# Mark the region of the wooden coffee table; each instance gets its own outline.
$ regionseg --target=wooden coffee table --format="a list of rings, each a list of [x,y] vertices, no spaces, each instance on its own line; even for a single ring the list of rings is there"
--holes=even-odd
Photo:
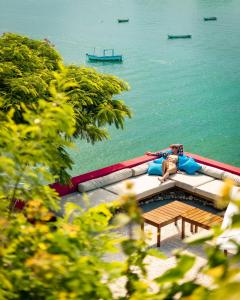
[[[174,201],[170,203],[162,206],[150,211],[143,214],[144,221],[145,222],[153,226],[157,227],[157,246],[160,247],[161,235],[161,228],[171,223],[175,222],[175,225],[177,225],[177,220],[181,218],[182,214],[190,210],[192,210],[192,206],[179,201]],[[142,226],[142,230],[144,230],[144,224],[143,222]]]
[[[182,219],[182,240],[185,236],[185,222],[187,222],[191,224],[191,231],[193,232],[193,228],[195,225],[195,229],[194,231],[196,232],[198,231],[198,227],[201,227],[205,229],[209,229],[213,226],[218,224],[222,224],[223,218],[219,216],[206,211],[202,210],[198,208],[195,208],[191,207],[193,208],[185,212],[181,215]]]

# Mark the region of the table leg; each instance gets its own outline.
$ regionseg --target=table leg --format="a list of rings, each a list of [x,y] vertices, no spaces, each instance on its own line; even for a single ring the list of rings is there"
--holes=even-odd
[[[159,225],[157,228],[157,247],[160,247],[161,235],[161,228]]]
[[[176,227],[177,225],[177,221],[176,219],[174,223],[175,225]]]
[[[144,231],[144,222],[142,222],[141,225],[141,230]]]
[[[182,217],[182,227],[181,238],[184,239],[185,237],[185,221]]]
[[[199,232],[198,231],[198,227],[199,226],[195,225],[195,233]]]

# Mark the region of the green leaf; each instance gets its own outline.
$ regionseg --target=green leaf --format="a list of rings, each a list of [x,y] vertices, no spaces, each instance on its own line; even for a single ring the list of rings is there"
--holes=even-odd
[[[69,219],[72,215],[73,213],[77,212],[81,212],[82,210],[82,208],[78,205],[74,203],[70,202],[69,202],[65,204],[64,207],[65,211],[64,218],[65,220],[69,220]]]
[[[168,270],[162,275],[159,277],[155,279],[155,281],[162,284],[162,283],[171,282],[175,282],[180,280],[183,279],[187,271],[188,271],[191,269],[195,262],[195,258],[194,256],[186,255],[181,255],[177,262],[176,267],[173,268]]]
[[[147,250],[148,255],[149,255],[162,259],[167,259],[167,256],[163,253],[157,249],[153,248],[151,248]]]

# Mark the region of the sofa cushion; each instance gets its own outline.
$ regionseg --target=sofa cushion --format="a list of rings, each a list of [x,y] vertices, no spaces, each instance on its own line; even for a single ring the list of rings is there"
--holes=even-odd
[[[185,155],[179,155],[178,158],[178,169],[181,169],[182,165],[186,163],[189,159],[189,157]]]
[[[223,181],[219,180],[214,180],[210,182],[208,182],[199,186],[194,188],[195,193],[196,193],[201,196],[203,196],[207,198],[212,200],[216,200],[219,196],[220,198],[221,193],[220,193],[222,185],[223,185]]]
[[[232,224],[232,217],[233,215],[238,213],[238,208],[235,204],[230,202],[227,207],[221,227],[224,231],[217,239],[217,243],[223,251],[224,250],[230,251],[236,254],[237,250],[237,245],[240,244],[240,230],[239,228],[229,229],[225,229],[228,227]],[[232,191],[233,197],[234,198],[239,199],[240,194],[240,190],[239,188],[236,192]],[[236,186],[235,189],[236,191]]]
[[[106,185],[117,182],[130,177],[132,176],[132,171],[130,168],[126,168],[121,170],[99,178],[94,179],[81,183],[78,184],[78,188],[79,192],[85,192],[93,190],[99,188],[103,187]]]
[[[229,172],[224,172],[222,176],[222,179],[229,179],[233,180],[236,185],[240,186],[240,176],[233,174]]]
[[[86,193],[87,196],[89,200],[89,206],[92,207],[97,206],[98,204],[110,202],[116,199],[117,198],[116,194],[114,194],[106,190],[100,188],[90,192]],[[84,200],[83,199],[83,193],[80,193],[76,192],[62,197],[60,201],[60,210],[59,215],[63,215],[65,210],[64,207],[66,203],[74,203],[78,205],[82,208],[86,209],[86,204]]]
[[[162,164],[157,163],[153,162],[154,163],[150,163],[148,169],[147,173],[150,175],[158,175],[162,176]]]
[[[222,179],[222,178],[224,171],[220,169],[216,168],[201,164],[202,168],[199,171],[199,172],[209,176],[213,177],[217,179]]]
[[[183,174],[176,173],[178,174],[171,175],[170,178],[174,181],[176,182],[176,186],[180,188],[182,188],[188,191],[193,192],[194,188],[205,183],[215,180],[211,177],[207,176],[206,175],[197,173],[193,175]]]
[[[238,229],[226,229],[223,234],[220,235],[217,239],[217,245],[219,245],[221,250],[224,251],[224,250],[228,251],[232,254],[236,254],[238,251],[238,246],[236,246],[240,244],[240,230]]]
[[[171,188],[175,186],[175,182],[168,180],[165,182],[161,184],[160,183],[158,179],[158,176],[150,176],[146,174],[135,177],[130,179],[130,180],[134,185],[133,190],[136,194],[138,200],[145,198],[152,195],[163,191]],[[116,183],[112,185],[106,186],[105,189],[118,195],[123,193],[125,189],[125,186],[126,180]]]
[[[185,163],[180,166],[180,170],[182,170],[186,172],[188,174],[193,175],[193,174],[201,169],[201,165],[196,162],[193,158],[189,158]]]
[[[157,164],[162,164],[162,162],[166,159],[164,157],[160,157],[162,158],[155,159],[153,162]]]
[[[148,168],[149,164],[150,163],[146,163],[139,165],[132,168],[131,167],[132,173],[133,176],[137,176],[142,174],[147,173]]]
[[[201,196],[202,196],[214,201],[218,199],[221,195],[221,191],[224,184],[225,183],[221,180],[217,180],[217,179],[212,181],[201,185],[194,188],[194,192]],[[239,188],[237,187],[233,187],[232,192],[232,196],[238,192]]]
[[[238,213],[238,207],[234,204],[230,202],[227,207],[226,211],[224,215],[224,218],[222,223],[221,228],[224,229],[231,225],[232,223],[232,217],[233,215]],[[240,235],[240,229],[239,231],[239,237]]]

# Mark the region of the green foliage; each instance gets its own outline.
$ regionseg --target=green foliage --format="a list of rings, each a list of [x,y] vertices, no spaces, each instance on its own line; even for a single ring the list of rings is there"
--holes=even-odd
[[[84,210],[74,204],[67,204],[65,218],[59,218],[54,222],[49,222],[52,214],[44,205],[45,199],[39,194],[37,198],[27,203],[24,213],[16,213],[6,216],[1,210],[0,219],[1,230],[0,235],[1,246],[0,251],[0,299],[48,299],[58,299],[62,300],[75,299],[104,299],[133,300],[147,299],[151,300],[170,299],[203,300],[224,298],[235,300],[239,295],[239,281],[240,269],[239,265],[240,251],[239,245],[237,254],[226,257],[214,241],[221,232],[215,229],[213,236],[208,235],[212,243],[208,245],[206,253],[208,260],[198,271],[198,275],[190,279],[186,276],[193,266],[196,258],[189,255],[184,251],[176,251],[176,265],[165,272],[160,276],[151,280],[148,277],[146,259],[149,255],[164,258],[160,251],[148,247],[143,234],[139,228],[142,222],[140,210],[137,205],[136,197],[131,190],[131,184],[128,183],[128,192],[115,202]],[[106,259],[108,254],[121,251],[124,253],[125,258],[121,263]],[[114,285],[124,278],[124,283],[122,287],[123,292],[121,296],[113,290]],[[128,229],[128,236],[123,237],[118,235],[116,230],[124,227]],[[209,285],[204,285],[198,280],[199,273],[208,277]],[[125,212],[114,216],[112,211],[120,208]],[[153,284],[158,288],[154,290],[150,289]],[[201,236],[198,243],[202,243]],[[237,203],[240,208],[240,199]],[[236,216],[240,217],[240,211]]]
[[[49,95],[48,85],[53,78],[53,71],[59,71],[59,67],[58,65],[61,59],[58,53],[46,42],[33,40],[16,34],[6,33],[0,37],[0,96],[3,100],[2,108],[5,112],[15,107],[15,120],[18,122],[22,122],[22,109],[20,103],[24,102],[26,104],[31,106],[37,102],[39,98],[47,98]]]
[[[107,283],[116,276],[115,274],[120,267],[117,263],[110,263],[104,262],[101,258],[105,252],[114,249],[114,241],[111,234],[104,233],[107,228],[107,224],[111,215],[107,210],[102,207],[97,210],[91,209],[75,218],[72,224],[67,223],[60,219],[54,223],[45,223],[47,214],[42,202],[37,200],[32,200],[27,206],[25,212],[26,217],[20,214],[11,219],[1,218],[0,220],[2,229],[0,235],[1,240],[0,265],[1,277],[5,280],[0,280],[0,299],[112,299],[112,295]],[[28,218],[36,220],[34,225],[28,222]],[[104,274],[107,279],[103,282]]]
[[[51,84],[51,103],[44,100],[39,100],[37,105],[33,105],[31,109],[27,108],[23,102],[21,106],[24,122],[19,124],[14,121],[14,116],[15,110],[12,108],[9,112],[5,113],[0,111],[0,120],[1,124],[0,137],[0,190],[2,199],[11,202],[10,207],[10,212],[14,207],[17,198],[23,201],[28,201],[37,198],[43,199],[45,203],[55,208],[57,196],[55,192],[47,186],[43,186],[44,182],[54,181],[54,178],[49,171],[52,170],[56,173],[69,166],[69,162],[65,159],[60,159],[58,149],[71,146],[69,140],[74,131],[74,112],[71,106],[67,102],[66,96],[61,92],[60,88],[64,89],[64,74],[57,76],[55,82]],[[3,104],[0,98],[0,108]]]
[[[72,163],[66,159],[65,147],[71,146],[71,137],[77,133],[91,141],[103,138],[102,126],[107,123],[122,127],[121,122],[116,121],[110,110],[120,110],[123,118],[130,113],[121,108],[121,102],[111,100],[112,95],[117,94],[124,84],[117,80],[88,69],[76,69],[72,66],[66,69],[59,64],[54,65],[55,56],[48,53],[50,45],[43,45],[44,53],[49,55],[47,62],[50,69],[59,68],[52,73],[46,86],[47,98],[43,97],[30,104],[23,97],[13,105],[5,106],[9,98],[3,92],[0,104],[0,229],[0,300],[77,300],[81,299],[156,300],[184,299],[189,300],[217,300],[221,299],[238,300],[240,292],[240,246],[236,244],[236,254],[226,257],[216,244],[217,237],[223,232],[218,228],[214,228],[209,234],[197,236],[185,241],[191,244],[201,244],[206,241],[212,242],[206,246],[207,260],[194,277],[189,279],[188,275],[195,263],[195,258],[182,249],[175,253],[176,265],[154,279],[149,279],[146,260],[149,255],[159,258],[164,258],[160,251],[148,247],[143,232],[139,229],[142,222],[141,214],[131,183],[127,183],[127,193],[114,202],[85,210],[73,204],[67,205],[65,216],[52,222],[52,210],[56,210],[59,196],[43,182],[55,180],[53,174],[60,173]],[[10,50],[5,50],[5,57],[8,51],[11,62],[13,56],[21,66],[28,58],[9,46]],[[239,228],[240,210],[240,200],[232,200],[239,208],[238,212],[233,216],[231,228]],[[223,203],[230,200],[231,183],[226,183],[223,193]],[[108,254],[121,252],[125,258],[120,262],[108,259]],[[18,212],[14,210],[16,198],[25,201],[24,211]],[[8,68],[8,74],[14,73],[16,77],[22,75],[16,65]],[[119,295],[112,287],[122,280],[123,293]],[[77,119],[83,116],[85,129],[79,129]],[[199,275],[207,276],[209,284],[204,284],[199,281]],[[24,39],[23,49],[28,48],[28,39],[20,37],[20,47]],[[19,37],[5,34],[4,39],[13,39],[13,45]],[[117,233],[119,229],[128,230],[128,235],[124,237]],[[21,72],[33,68],[32,64],[27,62]],[[95,137],[88,129],[93,125],[93,133],[97,127],[99,132]],[[79,92],[83,93],[82,102],[76,100]],[[112,105],[108,112],[104,112],[103,105]],[[42,44],[37,43],[30,46],[39,50]],[[94,110],[92,122],[86,118]],[[13,87],[10,76],[6,82]],[[88,89],[91,84],[90,90],[95,91],[92,95]],[[39,54],[33,60],[38,62]],[[79,78],[75,78],[74,74],[79,73]],[[121,213],[113,214],[120,209]],[[94,79],[89,83],[90,76]],[[22,88],[24,96],[26,90]]]
[[[77,122],[76,123],[76,129],[74,135],[75,137],[79,136],[84,139],[93,143],[97,141],[102,140],[108,137],[107,131],[103,126],[110,125],[115,125],[116,128],[123,128],[124,124],[124,119],[127,117],[131,117],[131,113],[128,107],[120,100],[113,99],[114,96],[119,94],[123,91],[128,90],[128,85],[114,76],[98,73],[93,69],[71,65],[67,67],[67,77],[71,82],[75,82],[76,86],[68,89],[67,94],[69,98],[69,103],[73,106]]]
[[[98,73],[94,69],[73,65],[67,66],[63,66],[63,61],[61,57],[49,42],[33,40],[16,34],[6,33],[0,37],[0,97],[2,98],[1,107],[1,112],[7,112],[14,108],[14,113],[13,118],[16,123],[23,123],[28,121],[24,117],[25,107],[30,110],[35,110],[39,103],[39,99],[43,99],[51,103],[52,99],[50,84],[56,82],[56,77],[64,72],[65,79],[63,92],[67,95],[69,104],[71,105],[74,111],[75,127],[74,131],[70,137],[79,137],[93,143],[104,140],[109,137],[108,131],[105,127],[109,125],[113,125],[117,128],[123,128],[126,117],[131,117],[130,109],[126,106],[122,100],[113,99],[114,97],[129,89],[128,85],[123,81],[114,76]],[[64,147],[59,147],[59,160],[65,160],[68,169],[71,169],[72,162]],[[67,182],[70,178],[65,168],[59,169],[58,173],[54,173],[57,169],[52,169],[53,174],[59,176],[62,182]]]
[[[183,278],[187,271],[188,271],[193,267],[195,260],[196,259],[192,256],[188,255],[181,255],[177,256],[177,266],[165,272],[166,273],[155,280],[159,283],[173,282],[177,282],[178,280]]]

